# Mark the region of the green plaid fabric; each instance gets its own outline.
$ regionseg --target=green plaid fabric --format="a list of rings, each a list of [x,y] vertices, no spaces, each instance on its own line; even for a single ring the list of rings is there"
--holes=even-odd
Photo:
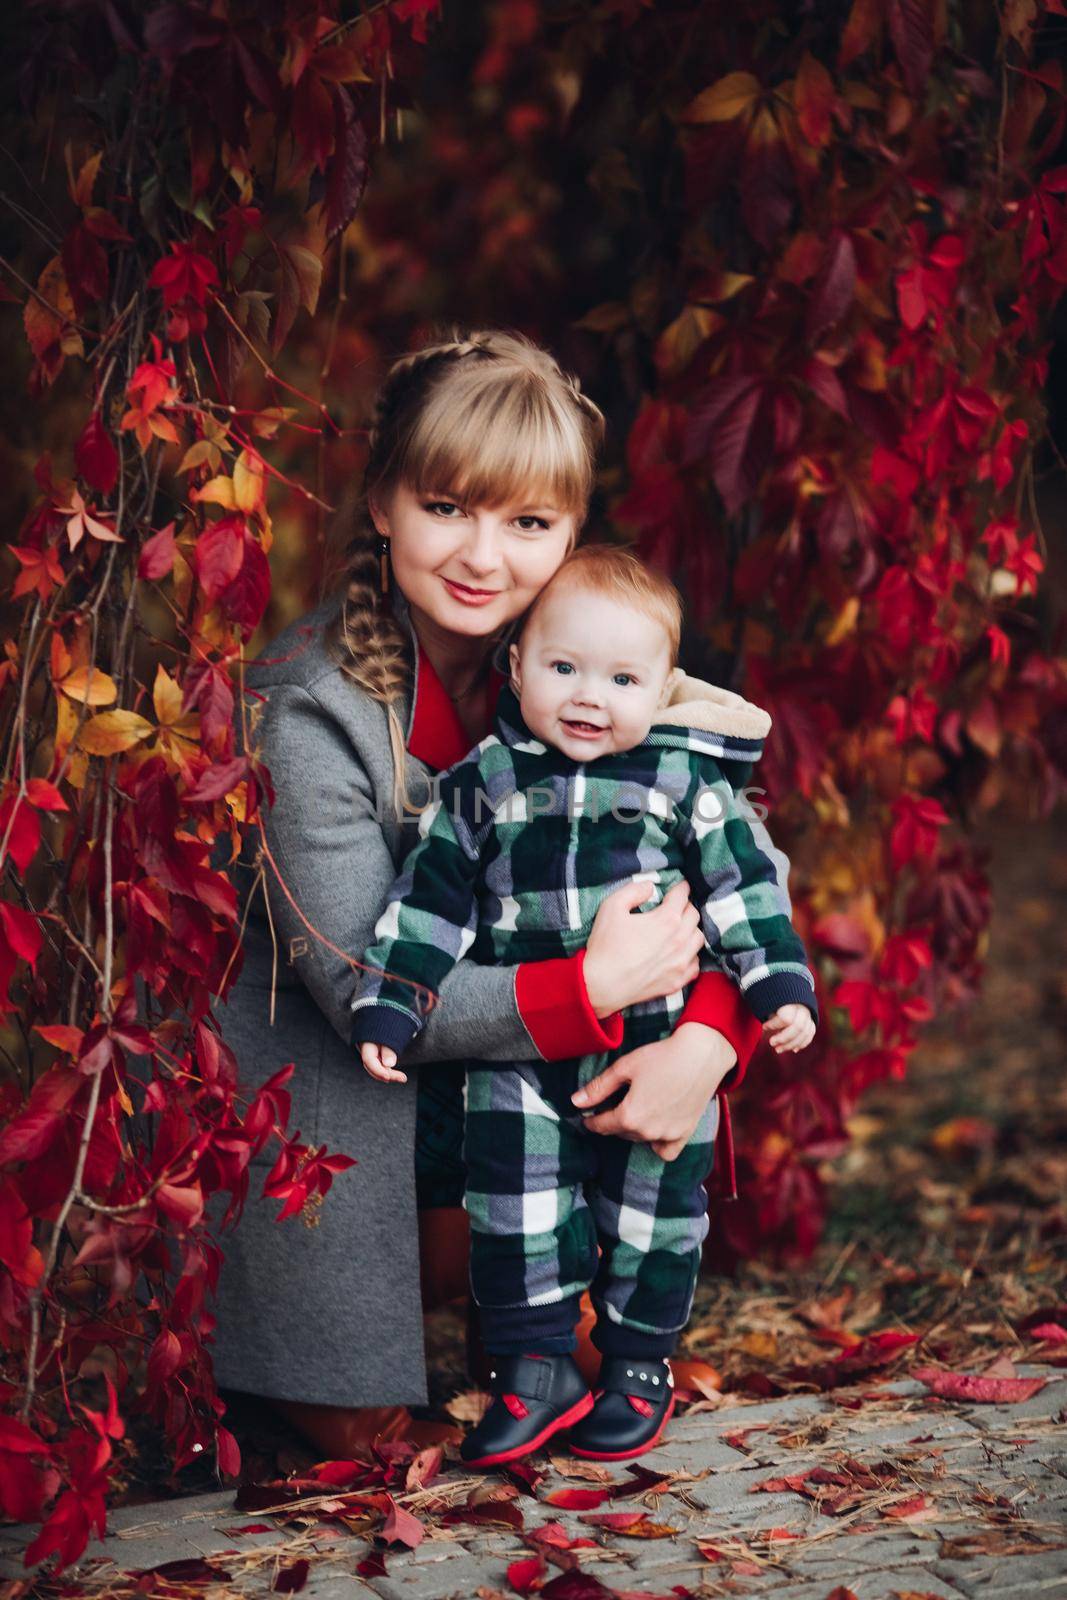
[[[370,1040],[402,1050],[424,1025],[418,987],[436,992],[453,964],[464,957],[492,965],[567,956],[585,946],[598,908],[609,893],[632,879],[650,879],[657,888],[646,907],[654,906],[674,883],[686,878],[701,914],[709,952],[739,985],[753,1013],[763,1021],[785,1002],[800,1001],[818,1018],[813,976],[790,920],[787,895],[736,791],[762,751],[762,740],[656,723],[640,746],[586,763],[576,762],[534,738],[523,721],[516,696],[507,684],[499,696],[495,732],[437,779],[438,792],[420,818],[420,836],[393,888],[362,961],[382,972],[362,974],[351,1001],[354,1043]],[[677,1014],[674,995],[660,1005],[665,1025]]]

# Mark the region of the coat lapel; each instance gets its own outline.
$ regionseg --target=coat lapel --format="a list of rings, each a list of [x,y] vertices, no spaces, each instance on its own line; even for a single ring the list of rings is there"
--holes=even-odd
[[[427,656],[422,650],[411,622],[409,607],[403,595],[396,590],[393,601],[394,613],[406,628],[412,640],[414,659],[414,683],[405,741],[408,752],[434,770],[440,771],[460,760],[471,747],[471,739],[461,723],[454,705]],[[486,690],[487,712],[491,718],[506,675],[499,671],[499,654],[490,669]]]

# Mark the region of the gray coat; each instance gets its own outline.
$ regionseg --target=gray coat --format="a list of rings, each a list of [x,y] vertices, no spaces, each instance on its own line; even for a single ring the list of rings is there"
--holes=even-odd
[[[252,1167],[248,1201],[239,1224],[219,1236],[224,1256],[215,1307],[214,1364],[219,1384],[274,1397],[350,1406],[426,1401],[413,1158],[417,1072],[403,1085],[384,1087],[367,1076],[349,1039],[356,971],[306,931],[265,863],[277,958],[260,888],[253,897],[243,941],[245,962],[227,1002],[214,1011],[247,1085],[258,1085],[289,1061],[295,1062],[289,1130],[359,1163],[336,1177],[312,1228],[297,1216],[275,1223],[282,1202],[259,1197],[278,1145],[272,1139]],[[322,628],[339,600],[335,596],[287,627],[247,671],[246,684],[266,699],[253,738],[270,770],[277,800],[262,811],[267,842],[289,890],[313,926],[357,960],[368,945],[399,865],[417,838],[417,816],[397,824],[391,803],[393,768],[385,711],[337,668],[324,650]],[[404,1056],[406,1067],[471,1056],[486,1060],[541,1059],[516,1007],[516,968],[460,963],[449,976],[419,1042]],[[256,832],[232,871],[242,907],[252,879]],[[409,754],[407,780],[412,796],[425,795],[428,767]],[[409,735],[414,696],[398,709]],[[411,632],[406,603],[397,596],[397,611]],[[275,1021],[269,1020],[272,977],[275,989]]]

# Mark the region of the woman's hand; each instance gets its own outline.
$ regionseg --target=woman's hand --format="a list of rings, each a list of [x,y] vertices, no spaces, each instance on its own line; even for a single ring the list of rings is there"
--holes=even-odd
[[[736,1051],[720,1032],[699,1023],[680,1024],[669,1037],[636,1049],[620,1058],[571,1097],[578,1109],[598,1104],[626,1083],[630,1086],[618,1106],[584,1119],[593,1132],[618,1135],[636,1142],[648,1142],[656,1154],[668,1162],[676,1158],[690,1138],[712,1096],[737,1059]]]
[[[689,898],[689,886],[683,879],[669,889],[659,906],[645,913],[631,914],[632,909],[647,899],[654,886],[648,880],[628,883],[605,898],[597,911],[587,944],[583,972],[587,995],[597,1017],[604,1017],[631,1005],[675,993],[699,975],[699,953],[706,945],[698,911]]]

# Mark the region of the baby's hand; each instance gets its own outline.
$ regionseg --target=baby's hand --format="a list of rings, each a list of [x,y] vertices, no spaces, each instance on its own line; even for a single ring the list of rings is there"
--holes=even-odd
[[[405,1073],[395,1070],[397,1059],[397,1052],[390,1047],[368,1041],[361,1044],[360,1051],[364,1068],[371,1076],[380,1081],[406,1083],[408,1078]]]
[[[764,1033],[770,1035],[770,1043],[777,1053],[788,1051],[795,1052],[807,1046],[814,1036],[816,1029],[815,1022],[808,1007],[799,1003],[790,1003],[780,1007],[764,1024]]]

